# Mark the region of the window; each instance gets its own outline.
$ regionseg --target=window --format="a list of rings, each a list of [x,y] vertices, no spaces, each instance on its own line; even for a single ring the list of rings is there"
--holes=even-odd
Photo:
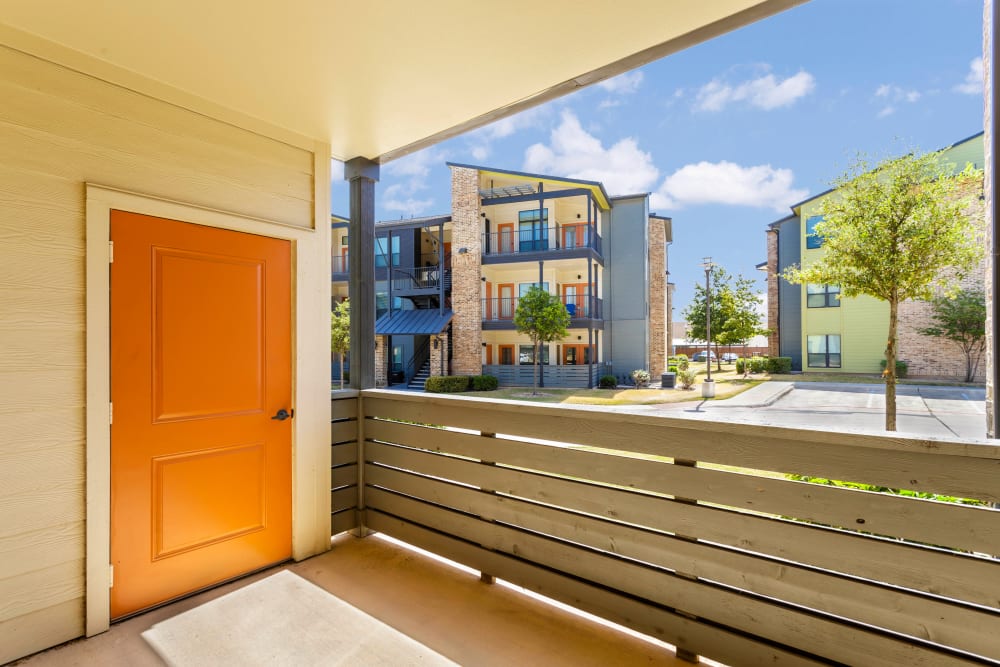
[[[841,368],[841,335],[809,335],[807,339],[807,345],[808,367],[827,368]]]
[[[549,287],[548,281],[540,283],[519,283],[519,297],[525,296],[531,287],[536,286],[540,286],[544,291],[548,292]]]
[[[839,286],[833,285],[827,285],[807,284],[807,308],[816,308],[839,307],[840,303],[840,290]]]
[[[533,365],[535,360],[534,353],[534,345],[519,345],[519,365]],[[545,365],[549,365],[549,346],[544,344],[540,346],[542,351],[541,358],[541,364]]]
[[[823,237],[816,233],[815,228],[816,224],[824,220],[823,216],[818,215],[809,217],[806,222],[806,245],[807,249],[816,249],[821,247],[823,243]]]
[[[548,250],[548,209],[519,211],[519,252],[544,250]]]
[[[341,241],[341,245],[345,247],[349,247],[349,236],[345,234],[342,238]]]
[[[392,349],[392,359],[391,370],[394,372],[403,372],[403,347],[399,345],[394,345]]]
[[[375,256],[375,268],[388,266],[389,254],[389,237],[376,237],[375,242],[376,255]],[[391,257],[391,266],[400,266],[400,238],[397,236],[393,236],[391,246],[392,250]]]

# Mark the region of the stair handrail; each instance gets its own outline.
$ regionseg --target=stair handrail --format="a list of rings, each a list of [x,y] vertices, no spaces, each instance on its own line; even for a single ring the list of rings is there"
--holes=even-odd
[[[427,337],[421,345],[416,348],[404,372],[404,382],[408,384],[430,357],[430,337]]]

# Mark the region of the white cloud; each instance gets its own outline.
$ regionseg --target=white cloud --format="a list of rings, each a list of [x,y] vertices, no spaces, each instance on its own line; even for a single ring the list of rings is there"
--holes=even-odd
[[[650,153],[641,150],[634,138],[625,138],[606,148],[598,138],[584,130],[576,116],[569,109],[562,113],[562,123],[551,132],[549,145],[538,143],[526,149],[523,169],[529,172],[550,174],[602,182],[611,194],[628,194],[646,192],[654,185],[659,175]]]
[[[629,94],[637,92],[644,78],[642,71],[637,71],[627,72],[609,79],[600,82],[596,85],[609,92],[615,94]]]
[[[982,95],[984,88],[984,65],[982,56],[972,60],[969,66],[969,70],[963,83],[955,86],[954,90],[963,94],[978,95]]]
[[[607,98],[599,102],[598,109],[604,109],[617,107],[622,105],[621,100],[611,98]]]
[[[470,132],[466,136],[470,151],[476,161],[484,161],[492,154],[492,145],[495,141],[506,138],[522,130],[540,127],[544,118],[551,114],[547,104],[540,107],[532,108],[511,116],[506,117]]]
[[[746,102],[757,108],[768,110],[790,105],[815,89],[815,78],[807,71],[801,71],[796,74],[782,80],[771,74],[748,80],[735,84],[731,84],[719,78],[714,79],[700,88],[695,97],[693,108],[697,111],[720,111],[730,104],[737,102]]]
[[[890,116],[896,112],[900,104],[907,103],[912,104],[920,100],[923,95],[921,92],[913,89],[906,89],[894,84],[881,84],[876,90],[874,94],[876,101],[883,107],[877,112],[876,117],[881,119]]]
[[[393,179],[399,181],[387,186],[379,197],[385,210],[396,211],[411,217],[426,213],[434,203],[433,198],[418,198],[417,194],[428,188],[428,179],[432,166],[442,163],[446,158],[445,153],[434,148],[428,148],[388,163],[384,167],[386,181]]]
[[[789,169],[776,169],[768,165],[745,166],[726,161],[712,163],[703,161],[698,163],[685,165],[666,178],[651,199],[651,206],[655,209],[679,208],[686,205],[709,204],[722,204],[774,209],[779,212],[787,211],[788,206],[805,198],[808,190],[792,188],[794,173]]]

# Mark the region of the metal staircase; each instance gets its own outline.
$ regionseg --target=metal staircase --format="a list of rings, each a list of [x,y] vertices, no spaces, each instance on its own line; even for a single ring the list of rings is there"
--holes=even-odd
[[[430,359],[428,358],[423,364],[417,372],[407,384],[407,388],[413,390],[418,390],[423,391],[428,377],[430,376]]]

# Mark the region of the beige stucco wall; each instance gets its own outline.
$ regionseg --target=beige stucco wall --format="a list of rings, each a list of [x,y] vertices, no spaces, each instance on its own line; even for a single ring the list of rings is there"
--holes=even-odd
[[[311,228],[316,218],[314,154],[121,88],[0,46],[0,232],[0,481],[0,664],[84,633],[85,581],[85,412],[86,408],[85,361],[85,183],[90,182],[297,227]],[[328,232],[317,233],[326,249]],[[328,293],[316,299],[329,303]]]

